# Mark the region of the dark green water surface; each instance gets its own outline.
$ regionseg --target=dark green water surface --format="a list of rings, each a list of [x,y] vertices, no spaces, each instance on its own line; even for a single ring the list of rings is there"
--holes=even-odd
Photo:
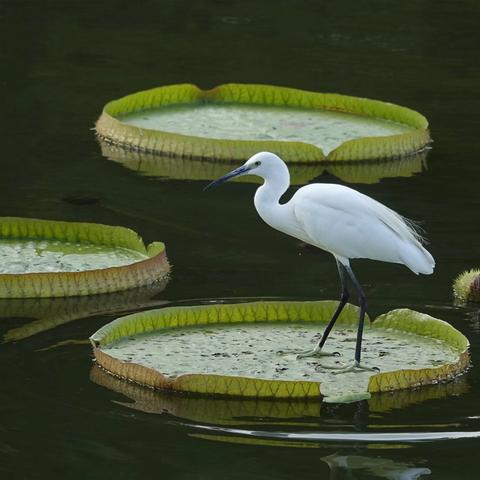
[[[480,3],[473,1],[254,1],[4,1],[0,1],[0,139],[1,143],[0,214],[63,220],[81,220],[128,226],[138,231],[146,241],[164,240],[174,268],[171,282],[163,292],[131,292],[98,300],[0,301],[0,332],[8,342],[0,345],[0,475],[4,478],[100,478],[259,479],[480,478],[477,453],[480,439],[451,437],[480,431],[480,373],[476,366],[480,348],[480,323],[477,310],[452,305],[451,280],[465,268],[479,266],[480,68],[478,60]],[[377,98],[412,107],[428,116],[435,142],[421,174],[352,186],[412,218],[423,221],[438,265],[433,276],[417,277],[402,266],[363,261],[352,264],[368,295],[371,316],[399,307],[410,307],[449,321],[471,339],[473,368],[447,390],[439,386],[406,402],[397,394],[380,406],[364,403],[343,406],[285,405],[169,399],[113,382],[92,369],[90,346],[80,342],[120,313],[170,302],[191,302],[234,297],[314,299],[336,299],[339,289],[334,261],[329,255],[309,249],[262,224],[253,207],[254,185],[240,182],[203,194],[204,181],[161,179],[141,175],[103,157],[91,129],[105,102],[128,93],[170,83],[191,82],[205,88],[232,81],[273,84]],[[340,181],[319,166],[317,181]],[[387,433],[399,434],[386,439],[378,435]]]

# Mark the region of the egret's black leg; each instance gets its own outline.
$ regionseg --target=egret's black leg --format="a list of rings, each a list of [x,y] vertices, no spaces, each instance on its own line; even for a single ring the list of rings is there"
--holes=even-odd
[[[320,339],[313,349],[297,352],[297,358],[302,358],[314,356],[336,356],[341,355],[337,352],[331,353],[323,352],[321,351],[334,325],[343,309],[349,298],[349,293],[347,287],[347,275],[344,267],[337,259],[337,267],[339,272],[341,284],[341,296],[340,301],[332,317],[326,327]]]
[[[349,297],[349,292],[347,288],[347,280],[345,272],[345,267],[341,263],[337,261],[337,266],[339,273],[341,284],[341,296],[340,301],[335,312],[327,326],[324,331],[320,340],[318,344],[319,348],[321,349],[325,343],[335,323],[344,307],[348,301]]]
[[[347,280],[346,275],[345,268],[337,259],[337,266],[340,278],[341,284],[341,298],[336,310],[333,315],[331,319],[327,325],[318,343],[314,349],[316,351],[321,351],[333,327],[345,305],[348,301],[349,297],[349,292],[347,288]],[[305,353],[299,353],[298,357],[300,358],[308,356],[306,351]]]
[[[365,317],[367,307],[367,303],[365,294],[361,286],[357,280],[350,266],[345,267],[345,268],[349,275],[357,291],[358,295],[360,311],[359,318],[359,323],[357,333],[356,345],[355,354],[355,362],[360,363],[361,357],[361,350]]]
[[[360,311],[359,318],[354,361],[353,365],[339,369],[338,373],[345,372],[349,372],[361,370],[374,371],[379,371],[378,367],[369,367],[361,365],[360,361],[361,359],[361,352],[363,333],[367,303],[365,294],[361,286],[357,280],[350,266],[344,266],[344,267],[357,291],[359,300]]]

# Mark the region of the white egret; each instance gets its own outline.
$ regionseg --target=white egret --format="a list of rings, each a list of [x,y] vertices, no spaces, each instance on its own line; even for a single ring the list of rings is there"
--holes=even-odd
[[[261,152],[252,156],[245,164],[211,183],[206,188],[219,184],[237,176],[248,175],[256,175],[264,179],[264,183],[255,192],[254,203],[257,211],[262,219],[271,227],[331,253],[335,258],[340,276],[342,290],[339,305],[317,344],[311,350],[300,352],[297,358],[312,356],[331,355],[322,350],[329,334],[349,297],[346,279],[350,278],[358,294],[360,310],[354,361],[352,365],[340,371],[372,369],[361,364],[361,350],[364,321],[367,306],[366,297],[350,266],[350,259],[363,258],[388,262],[403,264],[416,274],[432,274],[435,264],[433,257],[422,245],[422,238],[413,223],[377,201],[348,187],[335,184],[310,184],[299,189],[288,202],[281,204],[279,200],[289,187],[290,178],[287,166],[277,155],[269,152]]]

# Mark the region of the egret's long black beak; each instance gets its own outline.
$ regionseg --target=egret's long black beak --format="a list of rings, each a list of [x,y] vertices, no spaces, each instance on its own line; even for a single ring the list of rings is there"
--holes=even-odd
[[[229,180],[230,179],[240,175],[244,174],[250,170],[252,168],[244,165],[236,169],[213,181],[209,184],[203,189],[204,191],[212,187],[216,186]]]

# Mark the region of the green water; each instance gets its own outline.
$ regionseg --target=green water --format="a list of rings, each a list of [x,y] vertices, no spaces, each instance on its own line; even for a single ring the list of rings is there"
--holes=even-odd
[[[292,141],[305,142],[315,145],[327,154],[346,141],[364,137],[396,135],[412,130],[409,126],[384,120],[337,112],[321,111],[310,111],[302,109],[284,109],[276,107],[265,107],[238,105],[187,105],[135,112],[121,117],[122,122],[139,127],[186,135],[223,139]]]
[[[266,83],[382,99],[414,108],[429,118],[434,142],[425,166],[414,177],[390,177],[376,183],[362,184],[349,177],[349,184],[413,219],[423,220],[437,264],[434,276],[417,277],[403,267],[362,260],[352,265],[368,296],[371,317],[400,306],[416,309],[452,323],[471,339],[474,368],[456,385],[428,391],[428,395],[381,410],[366,402],[345,406],[311,406],[307,410],[288,405],[199,402],[186,405],[163,397],[152,400],[169,408],[153,410],[143,394],[95,383],[88,344],[69,344],[44,350],[68,339],[83,340],[123,310],[136,310],[135,304],[82,314],[82,318],[0,347],[0,473],[9,479],[98,478],[267,479],[388,478],[377,465],[393,462],[398,469],[429,469],[433,479],[479,478],[480,468],[474,459],[480,442],[461,433],[480,431],[480,371],[477,365],[480,348],[480,321],[477,308],[453,307],[450,283],[459,272],[480,263],[478,213],[480,74],[478,51],[480,5],[472,0],[399,2],[371,0],[367,2],[251,1],[72,2],[19,0],[0,2],[0,89],[2,93],[0,207],[2,215],[99,222],[129,226],[147,241],[164,240],[173,266],[171,283],[150,302],[249,297],[331,299],[340,294],[334,261],[329,255],[310,249],[262,224],[253,207],[254,185],[237,182],[203,194],[204,180],[161,180],[143,176],[103,157],[91,130],[106,101],[158,85],[191,82],[207,89],[226,82]],[[36,312],[15,307],[15,316],[1,316],[1,333],[31,323]],[[317,181],[342,181],[318,167]],[[325,457],[348,457],[340,467],[329,467]],[[63,200],[80,195],[97,201],[79,203]],[[141,408],[129,408],[127,394],[143,403]],[[381,433],[396,434],[387,443]]]
[[[126,248],[118,247],[117,248],[99,245],[43,240],[39,241],[29,240],[8,240],[2,239],[0,243],[0,274],[15,274],[49,272],[74,272],[128,265],[145,259],[149,256]]]

